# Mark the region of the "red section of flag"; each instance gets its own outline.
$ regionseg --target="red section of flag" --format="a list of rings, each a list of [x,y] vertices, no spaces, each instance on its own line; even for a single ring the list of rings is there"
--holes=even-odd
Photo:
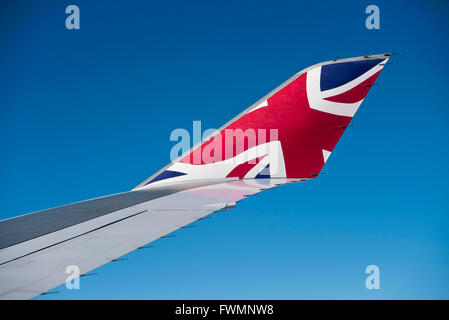
[[[259,108],[242,116],[223,130],[216,137],[221,147],[222,153],[222,161],[229,159],[250,148],[270,141],[270,130],[277,130],[276,141],[280,141],[285,165],[286,177],[293,178],[315,178],[324,166],[323,149],[332,152],[335,146],[352,119],[351,117],[332,114],[310,108],[307,92],[307,72],[282,89],[267,100],[268,106]],[[350,103],[357,102],[363,99],[378,76],[378,72],[354,88],[348,91],[327,99],[339,103]],[[237,150],[234,139],[225,139],[225,130],[243,130],[266,130],[266,139],[259,141],[260,137],[256,135],[255,143],[251,144],[245,140],[244,150]],[[200,163],[195,163],[191,156],[195,152],[202,152],[216,138],[212,138],[183,158],[180,162],[196,165],[207,164],[202,157]],[[242,164],[231,171],[228,176],[234,176],[243,177],[251,168],[246,164]],[[224,151],[228,148],[234,151],[230,155]]]
[[[253,159],[239,165],[232,170],[226,177],[238,177],[239,179],[243,179],[246,174],[265,157],[265,155],[255,159]]]

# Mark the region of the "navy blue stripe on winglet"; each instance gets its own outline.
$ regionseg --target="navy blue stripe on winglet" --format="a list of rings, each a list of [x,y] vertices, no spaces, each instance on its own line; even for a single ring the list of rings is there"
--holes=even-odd
[[[365,60],[337,63],[321,66],[321,72],[320,85],[321,91],[332,89],[345,84],[351,81],[360,76],[375,66],[383,61],[385,59],[376,59],[372,60]]]
[[[270,173],[269,164],[254,178],[259,179],[266,178],[270,178]]]
[[[186,173],[176,171],[166,170],[164,171],[149,182],[146,184],[149,184],[157,181],[162,180],[179,176],[186,175]]]

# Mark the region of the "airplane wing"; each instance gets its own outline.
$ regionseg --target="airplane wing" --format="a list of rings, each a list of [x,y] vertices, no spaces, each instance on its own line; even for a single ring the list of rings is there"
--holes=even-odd
[[[67,277],[66,266],[77,265],[82,275],[160,238],[218,211],[231,209],[242,199],[268,189],[288,183],[311,180],[316,178],[391,54],[382,54],[324,62],[308,68],[296,74],[191,149],[184,152],[175,160],[130,191],[24,215],[0,221],[0,299],[30,299],[64,283]]]

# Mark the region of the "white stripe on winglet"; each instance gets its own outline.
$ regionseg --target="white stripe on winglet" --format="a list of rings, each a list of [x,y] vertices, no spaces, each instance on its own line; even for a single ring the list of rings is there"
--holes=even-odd
[[[364,99],[354,103],[342,103],[325,100],[325,98],[344,93],[358,85],[379,71],[383,69],[383,64],[386,63],[387,59],[380,63],[355,79],[341,86],[325,91],[321,91],[320,85],[321,71],[321,66],[318,67],[307,72],[306,89],[310,108],[331,114],[350,117],[353,117]]]
[[[331,153],[331,152],[324,149],[322,149],[324,161],[326,164],[328,157],[329,159],[329,157]]]
[[[252,112],[256,110],[263,107],[267,107],[268,105],[268,104],[267,100],[265,100],[262,102],[253,109],[249,112]]]

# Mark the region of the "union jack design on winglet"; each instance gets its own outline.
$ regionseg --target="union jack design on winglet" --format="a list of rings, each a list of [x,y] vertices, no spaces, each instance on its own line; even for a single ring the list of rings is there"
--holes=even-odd
[[[381,54],[368,56],[324,62],[308,68],[296,74],[280,86],[219,129],[215,135],[203,141],[173,162],[140,184],[136,189],[162,184],[196,180],[219,179],[276,178],[312,179],[317,177],[353,117],[389,58],[391,54]],[[231,134],[237,132],[244,135],[242,148],[236,147],[238,137]]]

